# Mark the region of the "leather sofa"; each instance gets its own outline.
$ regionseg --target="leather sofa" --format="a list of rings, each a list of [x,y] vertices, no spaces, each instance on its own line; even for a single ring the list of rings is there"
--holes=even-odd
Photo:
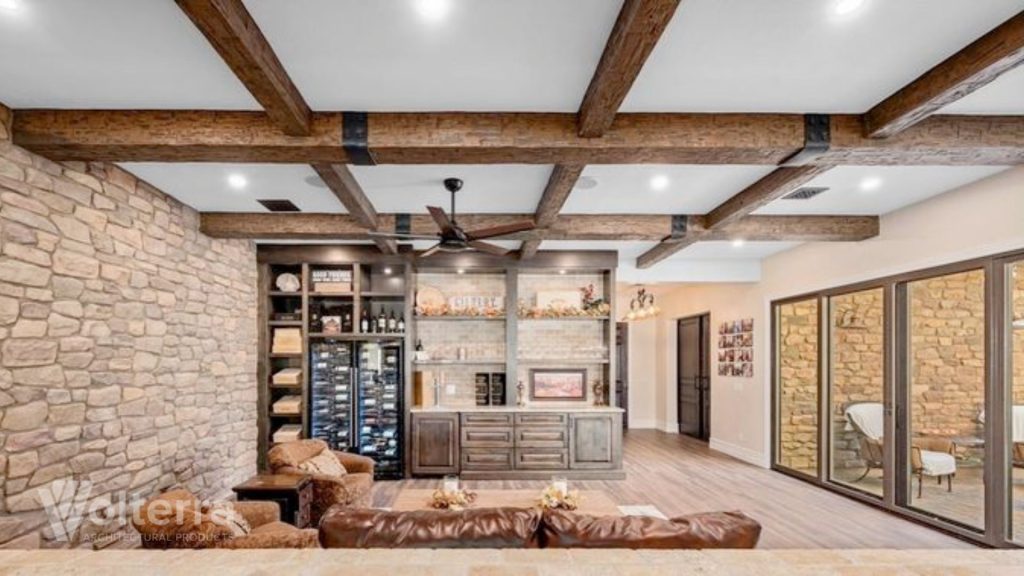
[[[608,516],[599,517],[564,511],[543,511],[525,508],[488,508],[459,511],[424,510],[404,512],[336,507],[325,513],[320,525],[319,539],[323,548],[600,548],[669,549],[754,548],[760,536],[761,524],[738,512],[716,512],[688,515],[667,520],[646,517]]]

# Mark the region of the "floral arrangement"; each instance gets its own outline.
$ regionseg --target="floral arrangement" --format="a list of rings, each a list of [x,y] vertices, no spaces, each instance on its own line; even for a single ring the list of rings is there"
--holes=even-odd
[[[524,304],[520,303],[518,313],[520,318],[569,318],[592,317],[596,318],[609,316],[611,312],[611,306],[602,300],[589,309],[582,309],[575,307],[551,307],[545,308],[529,307]]]
[[[416,312],[417,316],[430,317],[450,316],[465,317],[483,317],[490,318],[499,317],[504,315],[504,309],[495,307],[488,307],[480,308],[476,307],[454,308],[447,305],[440,305],[438,306],[420,306],[416,307]]]
[[[538,504],[542,509],[547,509],[554,510],[558,509],[572,511],[578,509],[581,500],[581,496],[577,490],[572,490],[564,492],[552,485],[546,488],[542,493],[540,498]]]
[[[430,508],[446,510],[462,510],[472,505],[475,501],[477,497],[477,493],[461,489],[454,491],[446,491],[442,489],[438,489],[433,493],[430,504]]]

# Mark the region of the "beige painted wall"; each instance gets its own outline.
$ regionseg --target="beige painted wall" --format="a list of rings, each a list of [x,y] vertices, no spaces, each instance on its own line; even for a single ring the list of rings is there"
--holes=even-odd
[[[880,237],[858,243],[809,243],[764,260],[761,281],[755,284],[696,285],[683,287],[661,297],[660,302],[663,312],[657,321],[657,346],[646,358],[656,364],[656,408],[661,428],[675,428],[675,319],[710,310],[713,327],[722,321],[753,317],[755,321],[754,378],[717,377],[717,361],[712,357],[712,447],[761,465],[768,465],[770,434],[769,428],[770,344],[768,321],[771,300],[893,274],[1016,249],[1024,248],[1024,168],[1017,168],[882,217]],[[634,363],[646,360],[633,357]]]
[[[656,330],[657,324],[652,320],[631,323],[629,327],[629,368],[628,372],[629,382],[629,428],[656,428],[658,419],[656,397],[657,385],[657,375],[652,353],[657,345]]]

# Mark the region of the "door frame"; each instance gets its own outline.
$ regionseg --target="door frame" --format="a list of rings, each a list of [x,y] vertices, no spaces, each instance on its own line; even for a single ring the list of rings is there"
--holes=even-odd
[[[674,385],[676,392],[676,432],[706,442],[710,441],[710,419],[711,397],[710,385],[711,375],[711,353],[710,336],[711,316],[710,312],[704,312],[675,319],[675,358],[676,376]],[[695,320],[701,321],[700,356],[702,360],[702,369],[703,373],[699,378],[704,381],[700,389],[698,403],[698,421],[699,435],[695,436],[682,432],[680,404],[681,404],[679,367],[681,342],[679,338],[679,332],[680,326],[683,322]],[[707,417],[705,422],[705,412]]]
[[[623,376],[622,381],[622,386],[616,386],[616,392],[621,391],[622,405],[618,407],[623,409],[623,430],[628,430],[629,426],[629,322],[616,322],[615,326],[616,366],[616,372],[612,377],[617,380],[620,369]],[[621,336],[621,346],[626,350],[620,359],[617,354],[617,348],[620,344],[620,334]]]

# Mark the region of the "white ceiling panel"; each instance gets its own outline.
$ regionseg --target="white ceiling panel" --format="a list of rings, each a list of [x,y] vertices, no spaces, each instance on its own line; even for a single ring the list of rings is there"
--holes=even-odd
[[[404,0],[380,1],[350,0],[244,0],[291,76],[314,109],[376,111],[574,111],[578,109],[623,0]]]
[[[1006,73],[988,85],[942,109],[939,113],[946,114],[1020,115],[1024,114],[1024,65]]]
[[[464,181],[464,187],[456,194],[457,213],[534,213],[553,168],[548,165],[383,165],[378,166],[352,166],[351,170],[378,211],[384,213],[426,213],[428,205],[439,206],[449,211],[450,195],[443,186],[443,179],[457,176]]]
[[[738,244],[728,241],[706,241],[691,245],[670,257],[665,261],[712,260],[747,260],[752,259],[759,260],[802,244],[799,242],[745,242]]]
[[[258,110],[259,106],[181,9],[170,0],[7,0],[15,8],[0,8],[0,101],[13,108],[41,107],[107,109],[114,108],[188,109],[195,108]]]
[[[859,9],[840,17],[836,7],[850,4],[850,0],[742,0],[688,0],[681,5],[625,101],[622,111],[757,112],[862,112],[1021,10],[1021,0],[864,0]]]
[[[202,212],[212,211],[231,212],[266,212],[265,208],[256,201],[260,199],[288,199],[305,212],[346,213],[344,207],[331,191],[324,186],[314,171],[306,165],[190,163],[120,163],[122,167],[182,202]],[[233,188],[228,180],[239,176],[245,179],[246,185],[240,189]]]
[[[773,170],[772,166],[708,166],[686,165],[590,165],[584,171],[581,178],[562,211],[567,214],[636,213],[679,214],[705,214],[733,195]]]
[[[926,167],[915,166],[895,167],[840,166],[832,169],[809,182],[806,186],[827,187],[827,191],[807,200],[792,200],[780,199],[759,210],[754,214],[780,214],[882,215],[949,191],[1005,170],[1005,167],[982,166]]]

